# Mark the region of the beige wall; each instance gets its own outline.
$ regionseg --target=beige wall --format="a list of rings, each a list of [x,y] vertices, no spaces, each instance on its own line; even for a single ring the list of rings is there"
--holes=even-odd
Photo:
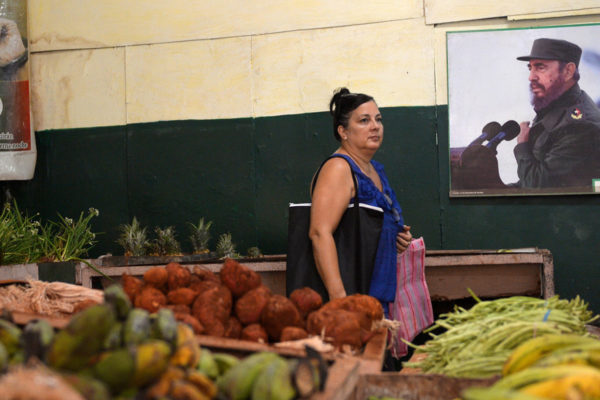
[[[446,104],[445,33],[450,30],[490,29],[600,22],[600,11],[595,0],[563,1],[545,0],[491,2],[467,0],[375,0],[367,2],[354,0],[306,1],[258,1],[224,0],[217,3],[197,0],[129,0],[29,0],[29,35],[31,58],[32,105],[36,130],[118,125],[165,120],[253,117],[325,111],[332,89],[341,86],[373,94],[383,107]]]

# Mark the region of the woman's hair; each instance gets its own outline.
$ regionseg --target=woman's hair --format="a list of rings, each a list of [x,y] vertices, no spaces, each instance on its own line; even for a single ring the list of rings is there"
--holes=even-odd
[[[343,87],[336,90],[329,104],[330,113],[333,118],[333,133],[336,140],[341,141],[341,138],[338,132],[338,126],[341,125],[345,128],[347,128],[351,113],[362,104],[370,101],[374,101],[373,97],[360,93],[351,93],[348,88]]]

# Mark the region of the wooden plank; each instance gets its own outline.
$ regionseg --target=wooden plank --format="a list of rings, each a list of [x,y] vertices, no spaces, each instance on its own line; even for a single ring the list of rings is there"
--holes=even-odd
[[[395,372],[383,372],[378,374],[369,374],[359,376],[356,388],[355,400],[363,400],[371,396],[386,396],[408,400],[452,400],[460,397],[461,392],[466,388],[475,386],[486,387],[494,383],[499,378],[480,379],[458,378],[454,378],[442,375],[426,374],[417,374],[405,375]]]
[[[360,364],[359,373],[364,374],[380,372],[382,370],[385,354],[386,347],[387,345],[388,333],[387,329],[382,328],[375,332],[375,333],[365,346],[364,350],[360,357]]]
[[[351,357],[344,358],[341,358],[335,361],[328,371],[328,375],[324,390],[310,397],[311,400],[344,400],[352,398],[357,383],[359,378],[359,372],[360,362],[357,358]]]

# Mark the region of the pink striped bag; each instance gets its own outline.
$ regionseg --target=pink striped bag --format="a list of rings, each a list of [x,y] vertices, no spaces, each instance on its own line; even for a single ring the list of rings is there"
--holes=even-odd
[[[390,305],[390,315],[392,319],[400,323],[396,336],[391,338],[391,353],[393,357],[400,358],[408,353],[408,347],[400,338],[411,341],[424,329],[434,322],[431,300],[425,277],[425,244],[422,237],[412,241],[408,249],[397,256],[397,286],[395,300]]]

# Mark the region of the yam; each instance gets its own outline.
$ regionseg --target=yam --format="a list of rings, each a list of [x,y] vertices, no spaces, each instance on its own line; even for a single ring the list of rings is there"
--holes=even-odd
[[[280,340],[281,342],[298,340],[308,338],[308,334],[305,329],[293,326],[288,326],[282,329]]]
[[[163,267],[153,267],[145,271],[143,275],[143,279],[144,283],[153,286],[158,289],[164,292],[166,290],[168,279],[168,274],[167,270]]]
[[[262,343],[268,343],[268,335],[264,327],[257,323],[253,323],[243,328],[241,334],[240,339],[245,340]]]
[[[167,305],[162,308],[166,308],[169,309],[175,314],[191,314],[191,307],[187,305],[181,304],[167,304]]]
[[[207,269],[197,265],[193,267],[192,272],[192,278],[196,277],[197,278],[202,281],[207,281],[205,280],[211,281],[220,282],[220,279],[218,275],[211,271]]]
[[[261,315],[261,322],[271,340],[275,341],[279,341],[281,332],[285,326],[292,326],[303,327],[303,321],[298,310],[292,301],[284,296],[276,294],[270,296],[267,303],[264,308]]]
[[[175,313],[175,319],[190,326],[193,330],[196,335],[200,335],[204,333],[205,329],[203,325],[193,316],[189,314],[179,313]]]
[[[139,278],[133,276],[126,273],[123,273],[121,278],[122,284],[123,289],[130,299],[134,304],[136,295],[139,293],[144,285],[143,281]]]
[[[261,278],[259,274],[247,267],[232,259],[226,258],[220,272],[220,278],[223,284],[229,288],[235,298],[239,298],[248,291],[259,286],[261,283]]]
[[[313,289],[309,287],[304,287],[296,289],[291,293],[289,297],[291,301],[295,304],[299,311],[302,317],[305,318],[309,313],[318,309],[323,305],[323,301],[321,295]]]
[[[241,337],[241,333],[243,328],[242,324],[238,318],[232,315],[229,318],[225,327],[224,337],[234,339],[238,339]]]
[[[146,310],[151,313],[158,311],[161,307],[167,305],[167,299],[165,295],[159,290],[152,286],[144,286],[137,296],[136,295],[134,304],[136,308],[141,308]]]
[[[235,302],[235,314],[243,325],[248,325],[254,323],[258,323],[260,320],[261,314],[268,301],[268,300],[271,295],[271,291],[265,285],[261,285],[248,291]]]
[[[330,342],[335,346],[339,348],[343,345],[349,345],[355,349],[361,347],[363,343],[362,341],[364,329],[360,326],[360,313],[355,312],[342,309],[326,309],[323,308],[310,314],[307,319],[307,333],[314,335],[324,335],[326,341]]]
[[[192,304],[197,296],[197,292],[189,288],[185,287],[180,287],[180,288],[167,292],[167,299],[170,304],[182,304],[188,306]]]
[[[180,264],[176,262],[172,262],[167,264],[165,268],[168,274],[168,290],[171,291],[178,288],[183,287],[188,287],[190,282],[191,272]]]

